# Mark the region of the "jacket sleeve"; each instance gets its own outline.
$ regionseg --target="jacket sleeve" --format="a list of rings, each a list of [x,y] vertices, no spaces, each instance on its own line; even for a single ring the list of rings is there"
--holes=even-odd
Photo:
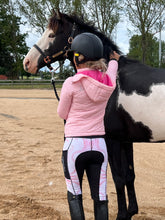
[[[115,60],[110,60],[108,64],[108,67],[106,73],[110,78],[113,86],[117,85],[116,84],[116,80],[118,67],[118,62]]]
[[[71,105],[72,101],[72,95],[70,83],[72,82],[68,78],[64,83],[61,90],[60,99],[57,110],[57,112],[59,116],[60,117],[65,120],[67,120]]]

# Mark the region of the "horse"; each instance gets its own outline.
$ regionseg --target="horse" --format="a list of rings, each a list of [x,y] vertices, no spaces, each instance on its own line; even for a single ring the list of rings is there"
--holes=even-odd
[[[116,220],[131,220],[132,216],[138,213],[138,205],[136,196],[134,183],[135,179],[133,152],[133,142],[164,142],[165,138],[164,129],[165,131],[165,119],[164,115],[165,109],[165,69],[160,69],[152,68],[143,64],[136,60],[133,60],[123,56],[117,45],[103,33],[99,31],[89,22],[84,22],[83,19],[75,15],[68,15],[58,11],[53,13],[53,14],[49,21],[48,26],[41,38],[30,50],[24,59],[23,64],[25,70],[33,74],[34,74],[41,68],[45,66],[51,69],[51,63],[68,59],[69,59],[73,65],[73,57],[68,57],[67,52],[71,45],[73,38],[77,35],[84,32],[90,32],[95,34],[102,40],[104,48],[104,57],[108,63],[109,59],[109,54],[115,51],[121,55],[119,61],[117,85],[116,88],[108,102],[105,111],[104,121],[106,134],[105,138],[107,146],[112,176],[116,187],[118,207],[118,211]],[[127,188],[128,204],[127,206],[125,187]]]

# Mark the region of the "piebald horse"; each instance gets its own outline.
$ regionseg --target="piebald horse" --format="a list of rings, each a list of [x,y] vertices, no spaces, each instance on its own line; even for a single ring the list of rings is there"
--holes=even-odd
[[[115,184],[117,195],[118,207],[117,220],[130,220],[133,215],[138,213],[138,206],[135,193],[134,182],[135,176],[134,172],[133,153],[133,142],[165,142],[165,69],[160,69],[152,68],[141,63],[135,60],[131,60],[121,55],[119,62],[117,86],[108,102],[105,112],[105,120],[106,140],[109,157],[109,161],[113,178]],[[53,14],[49,21],[48,26],[38,43],[34,45],[28,53],[23,61],[24,69],[29,72],[34,74],[41,68],[45,66],[51,68],[50,64],[56,61],[64,60],[67,58],[73,63],[72,57],[67,57],[66,53],[70,46],[74,37],[83,32],[90,32],[95,34],[102,40],[104,47],[104,58],[109,62],[109,55],[113,50],[121,54],[119,48],[114,44],[112,40],[108,38],[102,33],[97,30],[94,26],[89,23],[86,23],[81,19],[74,15],[69,15],[61,13],[59,11]],[[125,185],[127,189],[128,203],[128,206],[126,202],[126,198]]]

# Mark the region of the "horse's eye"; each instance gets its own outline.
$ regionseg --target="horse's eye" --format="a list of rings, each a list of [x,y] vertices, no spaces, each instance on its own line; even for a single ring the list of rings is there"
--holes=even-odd
[[[55,34],[54,33],[50,33],[52,34],[49,34],[49,38],[55,38]]]

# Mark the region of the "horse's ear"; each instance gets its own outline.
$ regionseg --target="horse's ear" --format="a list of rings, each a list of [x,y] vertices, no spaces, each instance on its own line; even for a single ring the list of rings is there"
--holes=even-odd
[[[56,13],[56,17],[59,21],[60,19],[61,21],[62,15],[59,9],[58,9]]]

